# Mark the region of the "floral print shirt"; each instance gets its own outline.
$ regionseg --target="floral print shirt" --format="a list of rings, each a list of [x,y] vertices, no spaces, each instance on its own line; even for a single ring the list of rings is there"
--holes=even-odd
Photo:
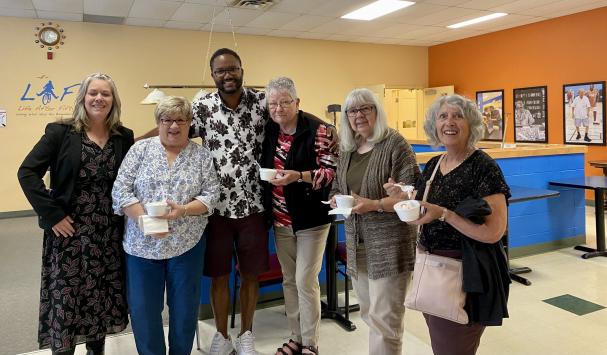
[[[145,204],[151,202],[170,200],[180,204],[186,204],[195,199],[206,205],[209,211],[206,215],[184,217],[169,221],[170,236],[158,239],[143,234],[136,221],[127,218],[123,244],[125,252],[134,256],[155,260],[166,259],[181,255],[195,246],[200,239],[207,223],[208,215],[212,214],[219,196],[219,185],[209,150],[191,141],[179,154],[171,166],[168,165],[165,149],[157,136],[136,142],[131,148],[122,162],[112,190],[113,207],[115,214],[124,215],[123,208],[138,203]]]
[[[227,107],[223,102],[218,92],[208,93],[193,104],[194,117],[190,133],[190,137],[201,137],[205,145],[211,153],[220,183],[220,191],[219,200],[216,207],[218,215],[231,218],[241,218],[264,211],[262,200],[262,194],[257,163],[261,154],[261,146],[264,139],[264,127],[269,118],[267,110],[265,93],[243,87],[243,94],[238,107],[234,110]]]

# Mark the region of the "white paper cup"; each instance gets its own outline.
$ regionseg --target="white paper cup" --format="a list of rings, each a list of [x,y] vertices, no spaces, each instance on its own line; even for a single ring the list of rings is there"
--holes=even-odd
[[[416,220],[420,217],[420,210],[421,204],[416,200],[408,200],[399,202],[394,205],[394,209],[398,216],[400,220],[406,222],[410,222]]]
[[[354,205],[354,197],[350,195],[336,195],[335,198],[336,204],[338,208],[352,208]]]
[[[160,216],[164,215],[169,212],[168,211],[168,206],[166,202],[162,201],[158,202],[152,202],[145,204],[146,211],[149,216]]]
[[[275,178],[277,174],[277,170],[276,169],[264,168],[260,168],[260,176],[261,180],[268,181],[269,181]]]

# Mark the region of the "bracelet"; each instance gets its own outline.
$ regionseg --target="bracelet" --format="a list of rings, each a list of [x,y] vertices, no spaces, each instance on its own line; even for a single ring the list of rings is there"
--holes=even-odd
[[[379,202],[378,200],[378,207],[377,212],[382,213],[384,212],[383,202],[383,198],[380,198]]]
[[[187,215],[187,205],[184,205],[184,213],[182,217],[186,217]]]
[[[302,171],[298,172],[300,173],[300,176],[298,180],[296,181],[299,183],[303,182],[304,180],[303,176],[303,172]]]

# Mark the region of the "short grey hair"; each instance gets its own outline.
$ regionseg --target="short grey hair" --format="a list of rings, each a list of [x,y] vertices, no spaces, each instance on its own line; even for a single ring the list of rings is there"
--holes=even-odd
[[[159,102],[155,109],[154,114],[156,123],[158,124],[161,118],[165,116],[176,114],[183,116],[187,121],[191,121],[193,117],[192,107],[188,99],[183,97],[175,96],[166,96]]]
[[[470,135],[468,138],[467,147],[474,148],[476,144],[482,137],[484,131],[482,115],[475,103],[469,99],[460,95],[453,94],[439,97],[431,106],[427,111],[424,126],[424,130],[431,145],[436,147],[442,145],[439,138],[436,126],[436,122],[440,109],[445,105],[458,108],[466,121],[468,122],[470,130]]]
[[[347,96],[342,106],[341,117],[339,124],[340,144],[341,151],[351,152],[357,149],[357,141],[360,137],[354,131],[351,127],[347,113],[348,109],[366,104],[374,106],[376,113],[376,121],[373,130],[373,134],[367,140],[372,143],[377,143],[384,139],[388,132],[388,127],[387,116],[380,102],[371,90],[364,88],[359,88],[351,91]]]
[[[273,92],[277,92],[284,91],[288,93],[294,101],[298,99],[296,88],[293,80],[287,77],[279,77],[274,79],[270,80],[266,87],[266,95],[269,96]]]

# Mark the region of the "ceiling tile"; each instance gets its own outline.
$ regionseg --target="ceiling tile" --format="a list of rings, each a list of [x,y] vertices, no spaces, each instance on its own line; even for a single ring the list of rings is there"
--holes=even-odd
[[[542,16],[553,18],[567,15],[575,13],[589,10],[597,8],[599,5],[603,6],[607,6],[607,0],[600,1],[594,1],[584,4],[580,4],[574,8],[565,8],[554,12],[548,11]]]
[[[0,8],[15,9],[33,9],[32,3],[31,0],[0,0]]]
[[[516,13],[524,15],[528,15],[530,14],[526,11],[531,8],[555,2],[558,0],[535,0],[531,1],[527,0],[518,0],[489,9],[492,11],[497,12]]]
[[[481,31],[475,30],[466,30],[456,31],[449,29],[445,29],[445,31],[438,33],[421,37],[419,39],[423,40],[440,41],[452,41],[465,38],[477,36],[485,32]]]
[[[361,21],[350,20],[338,19],[334,20],[314,28],[309,31],[312,32],[332,34],[345,34],[350,31],[354,31],[362,25]]]
[[[393,24],[381,29],[374,32],[375,35],[384,37],[401,38],[400,36],[407,32],[419,29],[424,27],[418,25],[402,24]]]
[[[333,18],[323,16],[307,15],[302,15],[292,20],[290,23],[284,25],[279,29],[287,30],[308,31],[323,24],[325,24],[333,20]]]
[[[81,22],[83,18],[83,14],[81,13],[60,12],[50,11],[37,11],[38,17],[42,19],[58,20],[63,21],[72,21]]]
[[[451,7],[417,19],[409,22],[409,23],[413,24],[424,25],[437,25],[444,26],[446,22],[446,24],[453,24],[459,21],[453,21],[454,18],[462,18],[469,19],[476,18],[482,16],[488,15],[489,13],[485,11],[479,10],[459,8],[455,7]]]
[[[274,29],[278,29],[287,24],[292,20],[298,17],[300,15],[291,13],[268,12],[264,12],[259,16],[252,21],[247,24],[247,26],[261,28]]]
[[[328,37],[327,36],[327,40],[342,41],[354,41],[359,38],[357,37],[359,36],[350,36],[338,34],[335,34]]]
[[[179,21],[170,20],[168,21],[167,21],[164,27],[169,28],[177,29],[198,30],[202,27],[202,24],[197,22],[193,22]]]
[[[550,14],[560,14],[560,16],[567,14],[571,14],[589,9],[585,6],[592,5],[596,5],[597,1],[595,0],[577,0],[573,1],[569,0],[562,0],[559,1],[532,8],[525,11],[525,13],[529,15],[542,16],[550,16]]]
[[[166,20],[154,19],[145,19],[141,18],[129,17],[130,18],[126,18],[124,24],[127,25],[135,26],[154,27],[163,27],[164,25],[167,21]]]
[[[38,10],[59,12],[83,13],[83,7],[82,0],[57,0],[53,1],[43,0],[32,0],[35,9]]]
[[[127,17],[130,9],[133,3],[133,0],[106,0],[102,1],[96,0],[84,0],[83,7],[84,13],[94,15],[110,16],[123,17]]]
[[[212,18],[213,14],[213,8],[212,6],[196,4],[184,3],[177,9],[171,18],[172,21],[189,22],[197,23],[201,24],[210,22]],[[215,11],[216,15],[222,11],[222,8],[216,8]]]
[[[392,21],[398,23],[409,23],[409,24],[418,19],[446,9],[448,7],[440,5],[423,3],[417,3],[414,5],[406,8],[401,11],[394,12],[383,17],[382,18],[388,21]]]
[[[274,11],[291,13],[295,13],[299,14],[308,13],[313,9],[323,4],[327,0],[304,0],[306,1],[298,0],[282,0],[270,8],[270,11]]]
[[[0,16],[14,17],[31,18],[37,18],[35,10],[31,9],[26,9],[4,8],[0,8]]]
[[[295,38],[308,39],[325,40],[331,35],[319,33],[306,32],[302,32]]]
[[[424,3],[434,4],[448,6],[457,6],[469,1],[470,0],[425,0]],[[482,1],[484,0],[480,0]]]
[[[272,30],[267,33],[267,36],[286,37],[292,37],[294,38],[302,33],[302,31],[294,31],[288,30],[278,29],[276,30]]]
[[[469,1],[466,1],[462,3],[457,5],[458,7],[471,9],[484,10],[489,10],[497,6],[505,5],[513,2],[513,0],[473,0]]]
[[[237,32],[243,34],[262,36],[263,36],[267,35],[271,30],[272,29],[265,28],[261,28],[246,26],[244,27],[239,27]]]
[[[218,14],[215,19],[215,24],[223,24],[228,25],[230,24],[229,19],[231,19],[233,26],[245,26],[263,13],[262,11],[256,10],[243,9],[233,8],[225,8],[225,10]]]
[[[443,31],[448,30],[444,27],[427,26],[423,26],[418,29],[412,30],[405,33],[401,36],[401,38],[410,39],[418,39],[427,36],[435,34],[445,32]]]
[[[151,0],[135,0],[129,14],[129,17],[158,19],[169,20],[176,11],[182,4],[171,1]]]
[[[203,25],[202,30],[205,31],[210,32],[211,30],[211,26],[214,32],[218,32],[231,33],[234,29],[234,32],[236,32],[238,28],[236,26],[232,26],[224,24],[216,23],[215,23],[212,27],[210,23]]]
[[[207,5],[211,5],[221,7],[225,7],[225,1],[223,0],[177,0],[173,0],[175,1],[179,1],[187,3],[191,3]]]
[[[373,1],[367,0],[333,0],[329,1],[325,1],[320,3],[314,8],[309,11],[309,14],[324,16],[336,17],[338,18],[350,12],[355,10],[368,4]]]

